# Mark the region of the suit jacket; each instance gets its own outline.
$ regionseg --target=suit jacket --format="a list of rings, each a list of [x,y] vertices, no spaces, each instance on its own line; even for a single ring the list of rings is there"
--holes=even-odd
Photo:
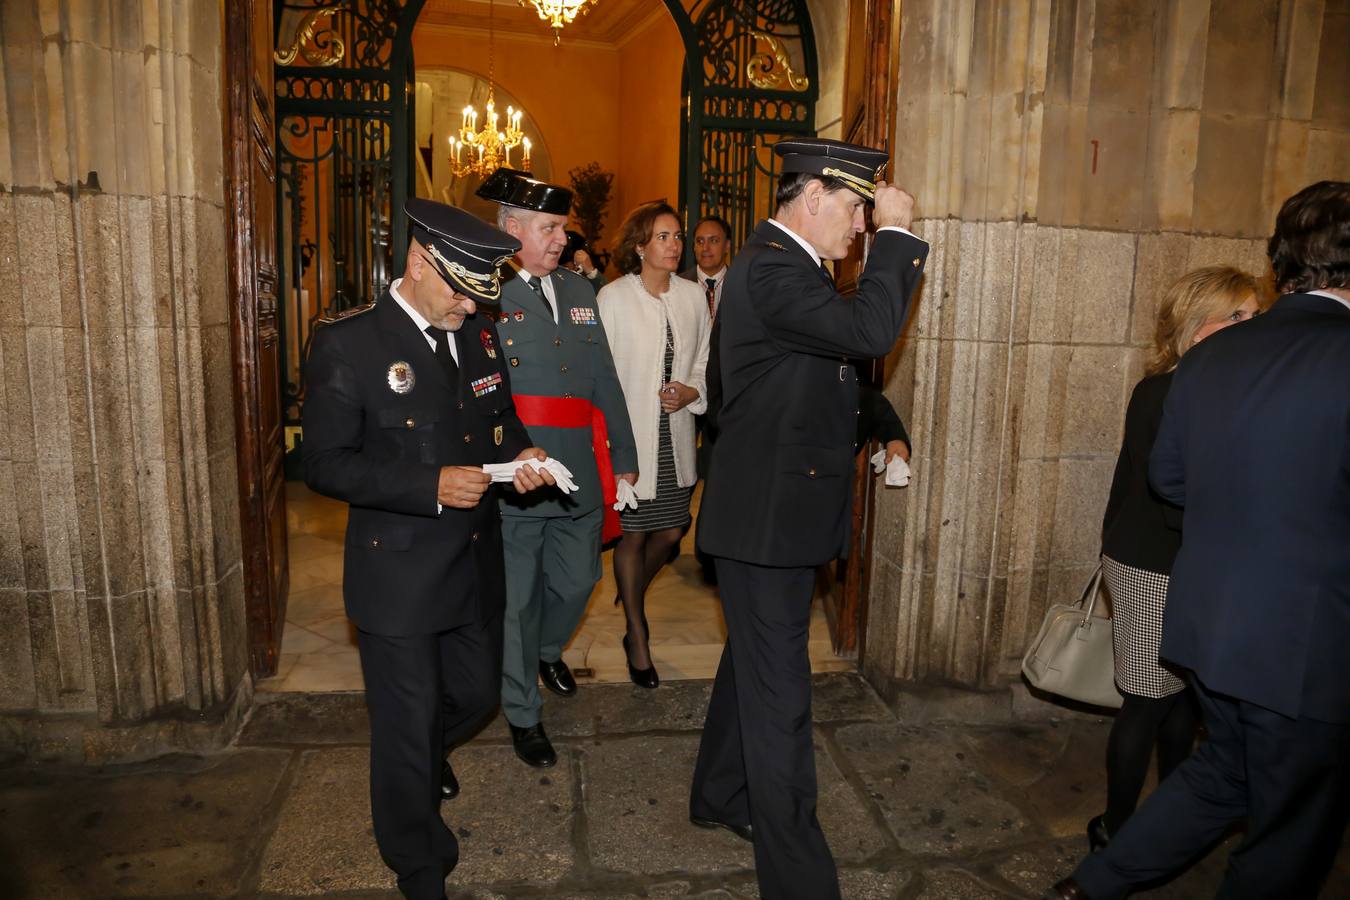
[[[376,303],[316,329],[305,373],[306,390],[303,411],[303,457],[306,483],[315,491],[350,504],[344,556],[344,597],[348,616],[359,628],[375,634],[403,636],[435,633],[475,621],[486,621],[503,609],[505,588],[496,486],[472,509],[436,508],[441,466],[473,466],[511,460],[532,444],[514,409],[508,372],[500,353],[493,360],[487,349],[500,347],[494,323],[487,314],[471,315],[453,335],[458,353],[459,383],[451,383],[418,327],[386,291]],[[396,363],[407,365],[412,377],[399,379],[393,370]]]
[[[1182,515],[1179,508],[1162,499],[1148,483],[1149,457],[1157,435],[1173,374],[1169,372],[1144,378],[1134,388],[1127,408],[1122,445],[1114,473],[1102,526],[1102,553],[1121,564],[1169,576],[1181,542]]]
[[[604,413],[615,473],[637,472],[638,462],[630,420],[594,292],[585,278],[560,267],[548,276],[559,306],[558,320],[555,324],[546,304],[517,271],[503,281],[498,324],[515,394],[587,399]],[[578,490],[568,496],[548,486],[521,496],[513,492],[502,495],[503,515],[543,517],[580,516],[600,507],[601,492],[590,427],[555,427],[535,425],[528,430],[536,443],[572,471]]]
[[[1150,479],[1161,496],[1185,508],[1182,544],[1171,575],[1161,648],[1162,657],[1195,671],[1207,688],[1294,717],[1350,723],[1350,683],[1343,660],[1350,649],[1350,310],[1330,297],[1288,293],[1268,313],[1212,335],[1185,355],[1175,374],[1151,458]]]
[[[717,360],[709,366],[709,399],[719,404],[714,423],[718,431],[700,511],[698,546],[708,554],[766,566],[812,566],[840,557],[847,547],[854,446],[859,411],[857,376],[850,357],[879,357],[889,352],[900,334],[928,252],[927,243],[897,230],[878,231],[855,294],[847,299],[837,292],[829,275],[783,230],[769,221],[761,222],[730,266],[716,323]]]

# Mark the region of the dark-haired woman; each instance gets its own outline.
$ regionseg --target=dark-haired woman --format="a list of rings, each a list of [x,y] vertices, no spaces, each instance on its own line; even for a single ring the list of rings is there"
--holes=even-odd
[[[599,310],[627,403],[638,451],[637,508],[621,511],[623,535],[614,553],[615,577],[628,624],[624,642],[631,681],[652,689],[660,683],[652,660],[645,611],[645,592],[690,523],[690,499],[696,479],[694,417],[706,409],[705,373],[711,324],[702,292],[694,283],[673,276],[682,261],[683,239],[679,218],[667,203],[647,203],[632,211],[624,222],[615,264],[624,276],[605,286],[598,295]]]

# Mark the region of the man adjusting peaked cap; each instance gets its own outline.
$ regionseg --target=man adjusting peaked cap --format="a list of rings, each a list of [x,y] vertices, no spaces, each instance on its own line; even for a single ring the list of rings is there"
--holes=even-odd
[[[884,151],[830,139],[809,137],[786,139],[774,145],[774,152],[782,158],[782,173],[803,173],[839,179],[850,189],[869,201],[875,200],[875,183],[882,178],[890,156]]]
[[[506,168],[497,168],[474,193],[478,196],[488,201],[532,211],[564,216],[569,214],[573,195],[570,189],[531,178],[530,173]]]
[[[427,257],[439,273],[452,287],[477,301],[496,302],[500,294],[499,267],[521,248],[518,240],[461,209],[437,202],[413,197],[405,202],[405,212],[413,223],[412,236],[424,249]]]

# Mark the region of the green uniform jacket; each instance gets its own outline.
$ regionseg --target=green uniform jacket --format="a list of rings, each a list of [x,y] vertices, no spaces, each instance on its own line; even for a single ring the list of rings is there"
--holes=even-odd
[[[513,394],[587,399],[605,414],[614,472],[637,472],[637,453],[625,401],[596,304],[595,291],[585,278],[561,267],[548,276],[560,309],[556,325],[544,301],[532,290],[519,272],[504,272],[497,325],[501,342],[499,350],[509,367]],[[572,473],[579,490],[566,496],[551,488],[503,498],[503,515],[542,517],[579,516],[598,508],[602,499],[590,428],[563,428],[527,425],[533,443],[563,463]]]

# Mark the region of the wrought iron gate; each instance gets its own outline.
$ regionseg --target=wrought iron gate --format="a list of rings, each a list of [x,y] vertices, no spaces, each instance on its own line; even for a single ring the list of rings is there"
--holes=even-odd
[[[284,419],[288,427],[300,424],[304,361],[313,325],[320,317],[373,301],[402,267],[408,241],[406,220],[399,212],[413,185],[412,31],[425,0],[275,0],[274,15],[278,272]],[[716,213],[730,221],[737,246],[757,221],[770,213],[778,173],[770,145],[783,135],[814,134],[814,109],[818,94],[815,44],[805,0],[664,0],[686,44],[680,195],[689,226],[703,214]]]

